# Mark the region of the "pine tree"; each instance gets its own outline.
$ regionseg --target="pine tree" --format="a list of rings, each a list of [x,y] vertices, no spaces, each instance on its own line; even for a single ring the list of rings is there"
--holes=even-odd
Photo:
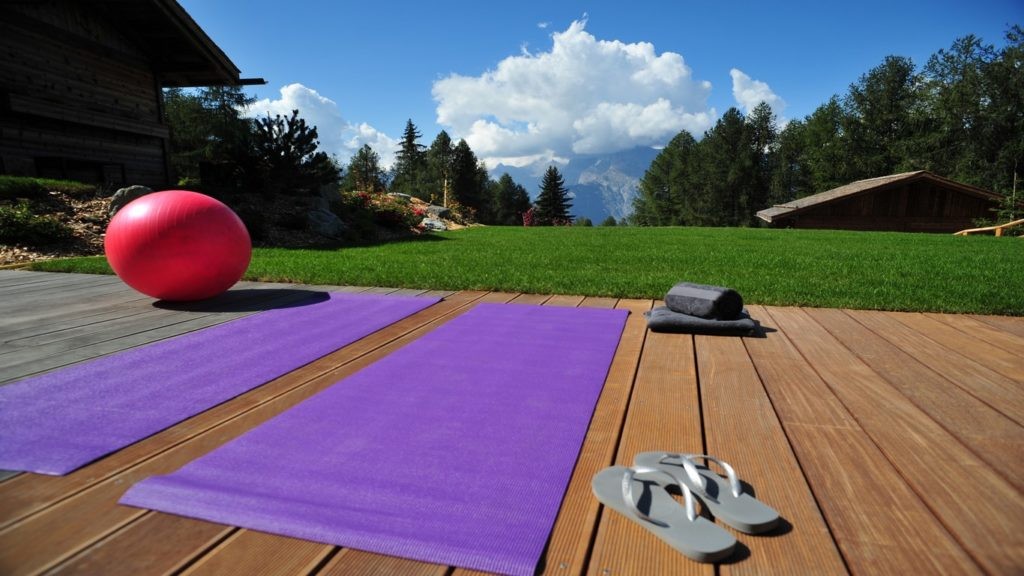
[[[463,206],[469,208],[479,219],[488,220],[491,207],[486,197],[486,185],[488,178],[486,170],[482,166],[464,138],[460,140],[452,152],[449,185],[449,201],[454,200]]]
[[[422,197],[422,183],[426,176],[426,160],[425,147],[417,142],[421,135],[410,118],[407,122],[393,170],[393,177],[391,185],[391,191]]]
[[[563,178],[558,169],[552,164],[545,173],[541,185],[540,193],[536,201],[535,225],[560,225],[570,223],[574,217],[568,212],[571,207],[568,195],[568,191],[565,187]]]
[[[291,117],[269,116],[254,121],[254,131],[252,137],[253,148],[262,187],[267,192],[285,192],[295,194],[314,192],[322,185],[338,181],[338,170],[333,160],[325,153],[318,150],[319,145],[317,129],[308,125],[298,114],[298,110],[293,110]]]
[[[352,158],[347,169],[343,189],[350,191],[371,192],[381,192],[385,191],[384,173],[380,165],[379,155],[368,145],[364,144]]]
[[[515,182],[508,173],[504,173],[494,185],[494,224],[503,225],[522,225],[522,214],[530,208],[530,200],[527,190],[521,185]]]
[[[441,203],[447,200],[446,195],[450,190],[451,182],[453,147],[451,138],[443,129],[436,137],[426,152],[425,156],[426,166],[426,176],[423,182],[423,190],[420,191],[422,199],[436,203]]]

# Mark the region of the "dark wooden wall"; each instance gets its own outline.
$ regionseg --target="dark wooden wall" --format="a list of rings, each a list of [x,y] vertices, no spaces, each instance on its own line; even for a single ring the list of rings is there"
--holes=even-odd
[[[995,201],[927,180],[918,180],[867,192],[811,208],[780,222],[780,226],[799,228],[924,232],[953,232],[974,226],[974,219],[992,217],[992,210],[996,205]]]
[[[0,4],[0,173],[66,178],[117,185],[129,183],[162,186],[168,182],[166,152],[168,130],[161,122],[159,85],[144,55],[107,22],[73,2],[50,2],[34,4]]]

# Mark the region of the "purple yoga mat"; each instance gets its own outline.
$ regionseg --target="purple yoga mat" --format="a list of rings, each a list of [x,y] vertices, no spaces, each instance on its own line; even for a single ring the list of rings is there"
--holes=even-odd
[[[122,503],[289,536],[429,562],[518,575],[533,574],[557,514],[628,314],[621,310],[483,304],[170,475],[153,477],[136,484],[122,497]]]
[[[26,471],[55,475],[63,475],[113,451],[133,443],[291,371],[439,301],[435,298],[385,296],[331,293],[323,301],[267,311],[198,331],[0,386],[0,469]]]

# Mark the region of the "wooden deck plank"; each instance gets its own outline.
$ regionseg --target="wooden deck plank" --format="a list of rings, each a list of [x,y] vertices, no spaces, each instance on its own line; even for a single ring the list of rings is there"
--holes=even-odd
[[[578,306],[585,298],[582,296],[558,295],[554,295],[545,303],[550,305],[574,307]]]
[[[31,336],[9,339],[0,347],[0,362],[15,362],[19,360],[17,352],[40,358],[60,354],[80,347],[181,323],[187,320],[214,315],[223,316],[225,321],[254,313],[264,309],[287,306],[313,296],[314,291],[290,290],[280,290],[267,287],[263,289],[229,292],[224,297],[240,294],[237,298],[215,300],[210,303],[199,303],[187,306],[161,307],[150,305],[148,309],[98,324],[90,323],[85,326],[78,326]]]
[[[924,314],[928,318],[942,322],[949,326],[956,328],[967,334],[971,337],[979,339],[997,347],[1018,357],[1024,356],[1024,335],[1017,335],[1011,332],[997,328],[977,319],[964,315],[940,314],[930,314]]]
[[[762,535],[749,535],[730,529],[739,541],[737,557],[721,566],[720,574],[798,574],[813,566],[816,572],[824,574],[839,574],[847,572],[845,566],[759,377],[741,339],[732,337],[695,336],[695,343],[704,430],[707,453],[730,463],[742,479],[751,484],[753,494],[780,512],[782,523],[775,531]]]
[[[180,424],[136,443],[65,476],[24,475],[0,484],[0,508],[6,512],[0,522],[0,527],[8,527],[14,522],[41,511],[100,483],[111,481],[140,463],[190,441],[281,396],[313,379],[329,377],[332,372],[370,353],[383,354],[382,347],[393,349],[416,334],[470,305],[485,295],[478,292],[465,292],[408,317],[339,350],[223,404],[219,405]]]
[[[0,269],[0,287],[4,288],[12,286],[35,284],[43,282],[56,281],[61,274],[54,273],[34,272],[22,269]],[[81,274],[72,274],[66,276],[71,276],[80,280],[89,275]]]
[[[216,576],[224,574],[309,574],[333,552],[332,548],[315,542],[248,530],[239,530],[182,572],[181,575],[209,575]]]
[[[1024,317],[991,316],[989,315],[972,315],[971,318],[981,321],[1002,331],[1024,338]]]
[[[787,336],[788,332],[783,329],[762,339],[750,338],[744,342],[757,370],[848,568],[853,574],[977,573],[979,569],[913,491]],[[749,311],[769,328],[781,328],[773,317],[781,309],[750,306]]]
[[[615,461],[618,465],[631,466],[636,453],[655,450],[704,454],[693,339],[690,335],[647,333]],[[709,575],[714,573],[714,565],[696,563],[678,553],[633,520],[602,507],[592,555],[587,572],[593,575],[621,574],[666,575],[700,574]]]
[[[955,350],[950,349],[928,338],[917,331],[890,317],[887,312],[851,310],[846,312],[857,321],[922,363],[933,368],[948,379],[1018,424],[1024,425],[1024,394],[1020,394],[1020,384],[984,366]]]
[[[2,356],[4,361],[0,366],[0,384],[112,353],[165,339],[255,313],[258,309],[252,300],[253,296],[248,296],[250,305],[239,311],[205,314],[186,318],[180,321],[164,322],[157,321],[151,326],[134,327],[129,326],[126,334],[101,332],[96,334],[94,343],[88,335],[82,339],[50,345],[16,349]]]
[[[613,463],[646,333],[646,322],[641,314],[652,306],[649,300],[625,300],[617,303],[617,308],[629,310],[630,314],[591,422],[550,538],[542,572],[551,575],[574,575],[583,573],[586,567],[600,506],[591,489],[591,480],[597,472]]]
[[[801,309],[771,309],[771,316],[867,433],[928,507],[978,564],[994,573],[1008,573],[1024,565],[1024,531],[1020,531],[1020,519],[1024,517],[1024,501],[1019,492],[885,380],[863,363]]]
[[[196,550],[205,550],[217,545],[229,535],[236,532],[237,528],[163,514],[149,513],[108,538],[84,550],[64,563],[55,567],[51,573],[64,575],[81,574],[85,576],[100,574],[111,576],[122,574],[128,576],[147,574],[167,574],[180,569],[191,563]]]
[[[968,331],[970,326],[961,324],[954,326],[924,315],[915,313],[890,313],[891,317],[951,350],[958,352],[1018,383],[1024,383],[1024,348],[1012,352],[979,339]]]
[[[546,295],[532,294],[519,294],[516,298],[511,301],[511,303],[519,304],[542,305],[551,297]]]
[[[884,378],[947,431],[963,443],[1018,489],[1024,492],[1024,428],[967,392],[940,374],[941,367],[925,365],[903,350],[914,346],[911,341],[895,346],[856,321],[848,314],[836,309],[813,309],[806,312],[873,370]]]
[[[317,576],[348,576],[352,575],[369,576],[446,576],[449,567],[396,557],[380,555],[352,549],[343,549],[338,552],[320,571],[316,572]]]

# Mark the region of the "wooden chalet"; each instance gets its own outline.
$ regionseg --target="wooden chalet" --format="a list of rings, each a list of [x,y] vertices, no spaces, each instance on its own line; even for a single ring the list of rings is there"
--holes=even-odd
[[[130,184],[162,186],[173,180],[168,161],[168,128],[163,122],[161,89],[165,88],[264,83],[261,79],[241,79],[239,70],[175,0],[122,0],[34,1],[0,0],[0,174],[62,178],[113,185]]]
[[[759,211],[756,215],[774,227],[797,228],[950,233],[974,226],[975,219],[992,217],[992,211],[1001,199],[1000,195],[972,186],[950,180],[922,170],[862,180],[833,189]]]

